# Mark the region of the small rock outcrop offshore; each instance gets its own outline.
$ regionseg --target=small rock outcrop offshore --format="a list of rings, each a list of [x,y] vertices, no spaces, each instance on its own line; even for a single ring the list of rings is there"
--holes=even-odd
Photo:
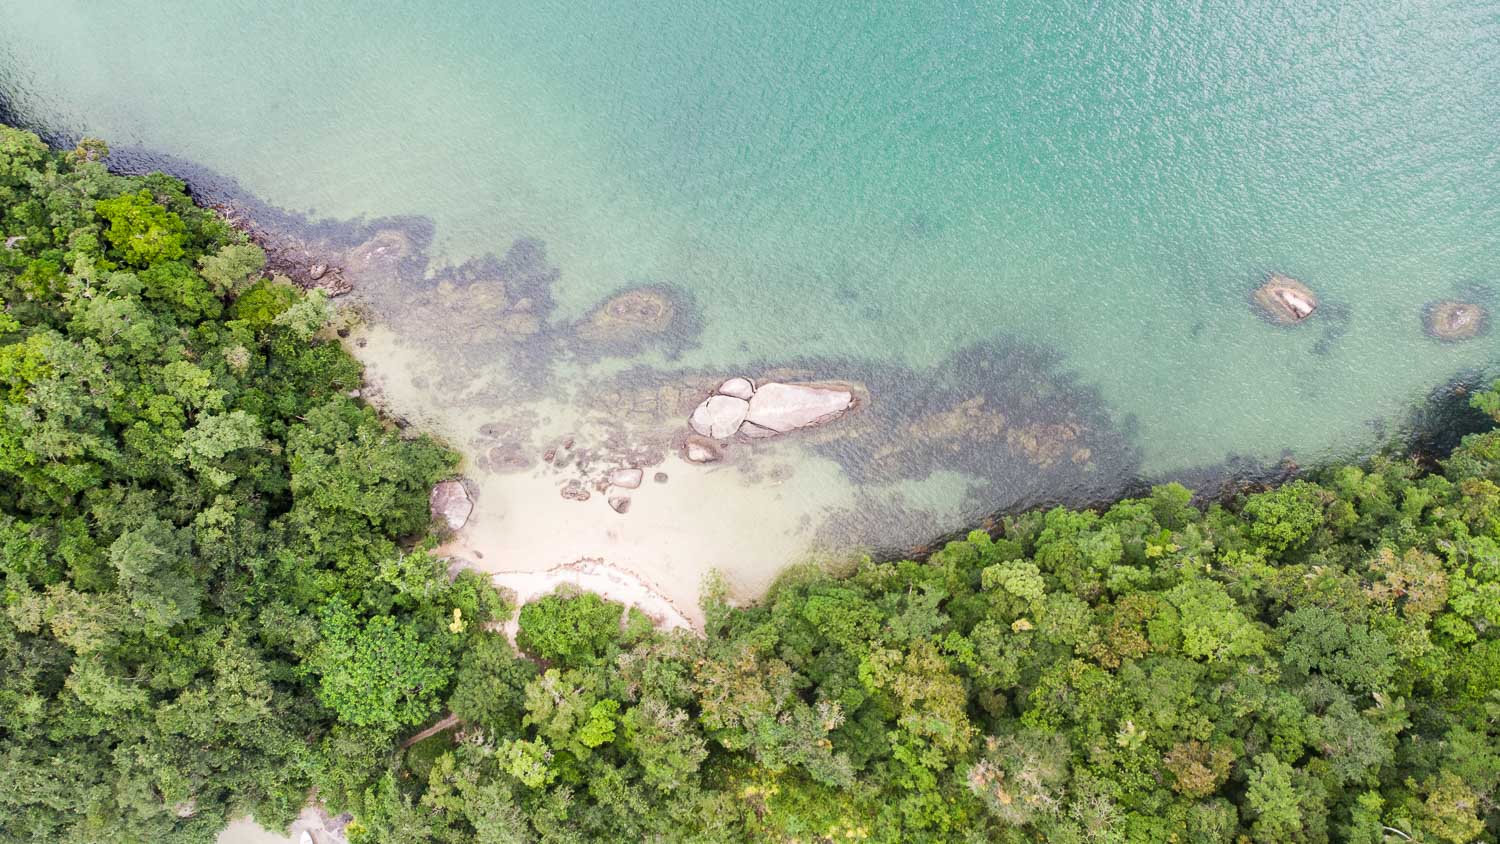
[[[1445,300],[1428,304],[1424,310],[1424,330],[1430,336],[1438,340],[1451,343],[1469,339],[1486,333],[1488,329],[1488,312],[1482,305],[1472,302]]]
[[[751,440],[772,438],[801,429],[816,427],[836,420],[859,405],[855,395],[850,389],[825,384],[768,382],[757,386],[748,378],[734,377],[722,383],[714,394],[698,405],[689,418],[689,426],[698,436],[712,440],[726,440],[738,436]],[[707,457],[709,449],[699,441],[699,457]],[[710,462],[711,458],[693,462]]]
[[[1319,307],[1318,297],[1306,285],[1288,276],[1275,273],[1252,293],[1252,299],[1262,315],[1270,322],[1281,325],[1296,325],[1310,317]]]

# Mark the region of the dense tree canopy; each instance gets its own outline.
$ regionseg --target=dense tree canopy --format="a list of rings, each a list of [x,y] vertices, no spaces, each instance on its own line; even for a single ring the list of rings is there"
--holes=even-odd
[[[517,642],[543,666],[534,669],[502,643],[481,639],[464,657],[449,703],[462,722],[447,744],[398,763],[359,800],[359,841],[731,841],[1364,842],[1496,840],[1500,826],[1500,430],[1470,437],[1437,474],[1395,457],[1347,467],[1201,511],[1179,485],[1095,513],[1058,509],[1006,519],[999,537],[979,531],[920,562],[866,563],[843,577],[811,569],[790,570],[758,607],[734,608],[711,598],[705,636],[653,634],[593,595],[556,595],[524,608]],[[1487,392],[1475,404],[1497,407]]]
[[[452,582],[424,548],[427,487],[452,470],[453,456],[429,440],[403,438],[347,393],[360,384],[360,367],[326,336],[327,302],[263,275],[259,250],[189,200],[175,180],[110,176],[97,141],[58,155],[24,132],[0,131],[0,406],[0,842],[208,842],[231,814],[249,810],[266,825],[284,824],[311,793],[335,811],[353,810],[353,842],[1271,842],[1462,843],[1500,839],[1500,430],[1473,435],[1434,473],[1395,457],[1330,470],[1202,510],[1175,484],[1096,512],[1056,509],[1011,517],[919,561],[867,562],[842,575],[795,568],[757,605],[735,609],[710,589],[703,633],[654,631],[649,619],[592,595],[557,593],[522,609],[515,649],[493,622],[508,610],[487,583],[468,575]],[[402,740],[447,710],[456,725],[404,748]],[[1500,391],[1474,401],[1500,418]]]
[[[186,198],[181,184],[165,177],[122,178],[105,171],[100,143],[57,155],[28,133],[0,127],[0,372],[0,779],[0,842],[209,842],[231,814],[250,811],[272,827],[287,822],[317,783],[336,795],[341,783],[369,778],[380,760],[344,753],[351,732],[377,749],[391,746],[397,730],[431,716],[441,703],[463,644],[498,606],[469,580],[450,586],[436,562],[404,539],[427,531],[426,491],[453,467],[453,455],[430,441],[402,439],[346,393],[360,385],[360,367],[336,344],[320,337],[328,305],[278,279],[263,278],[261,250]],[[474,622],[457,631],[450,622],[455,609]]]

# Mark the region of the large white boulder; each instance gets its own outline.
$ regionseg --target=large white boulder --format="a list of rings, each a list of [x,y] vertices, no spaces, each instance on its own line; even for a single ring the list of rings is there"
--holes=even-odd
[[[716,395],[706,400],[695,409],[689,420],[690,425],[697,434],[717,439],[723,439],[733,436],[745,420],[751,404],[743,399],[722,395]]]
[[[752,399],[755,389],[753,384],[749,379],[742,377],[735,377],[727,380],[720,385],[717,392],[722,395],[748,400]]]
[[[748,411],[741,421],[747,421],[763,428],[782,433],[827,422],[847,411],[854,404],[854,396],[850,391],[802,384],[788,384],[771,382],[758,387],[748,405]]]
[[[644,475],[643,470],[639,468],[620,468],[612,471],[609,477],[609,485],[629,489],[638,488],[642,483]]]
[[[432,490],[430,496],[430,507],[432,518],[441,520],[451,531],[457,531],[463,528],[473,509],[473,501],[461,480],[449,480],[437,484]]]

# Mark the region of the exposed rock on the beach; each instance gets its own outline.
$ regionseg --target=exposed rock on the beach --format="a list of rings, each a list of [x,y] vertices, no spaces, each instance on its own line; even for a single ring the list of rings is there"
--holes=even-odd
[[[1268,280],[1254,291],[1252,298],[1263,316],[1271,322],[1282,325],[1294,325],[1304,321],[1316,311],[1319,303],[1317,295],[1300,282],[1285,275],[1272,274]]]
[[[451,531],[460,531],[466,523],[473,509],[473,501],[469,491],[463,481],[455,479],[441,482],[434,487],[430,495],[430,511],[433,518],[439,520]]]
[[[329,269],[325,263],[318,263],[311,266],[308,271],[308,276],[311,280],[316,281],[322,279]]]
[[[751,410],[752,404],[743,399],[724,395],[716,395],[706,400],[696,408],[689,420],[690,425],[697,434],[717,439],[727,439],[737,432]]]
[[[750,401],[746,421],[778,433],[785,433],[801,428],[816,426],[835,419],[853,406],[855,397],[849,391],[804,384],[767,383],[761,386]]]
[[[583,482],[577,479],[571,479],[560,489],[560,494],[564,499],[576,501],[587,501],[591,496],[590,491],[584,486]]]
[[[615,470],[609,475],[609,485],[629,489],[634,489],[640,486],[644,477],[644,471],[638,468],[624,468]]]
[[[796,430],[822,425],[839,417],[857,404],[853,392],[841,387],[818,384],[768,382],[756,389],[748,378],[736,377],[723,382],[716,393],[699,404],[689,417],[689,425],[696,434],[722,441],[738,434],[750,439],[765,439]]]
[[[701,319],[689,293],[666,284],[654,284],[627,289],[606,299],[574,326],[570,345],[574,351],[586,357],[635,355],[651,348],[661,348],[671,357],[695,343],[701,328]]]
[[[668,474],[665,472],[656,472],[653,477],[654,482],[659,483],[666,483],[668,480]]]
[[[755,390],[753,383],[749,379],[742,377],[734,377],[724,382],[719,387],[717,392],[721,395],[742,399],[747,401],[752,398]]]
[[[1484,333],[1488,328],[1488,313],[1484,307],[1476,303],[1451,300],[1444,300],[1428,304],[1424,310],[1424,329],[1429,336],[1445,342],[1456,342],[1469,339]]]
[[[684,441],[682,447],[682,455],[684,459],[690,462],[702,464],[716,462],[722,459],[723,453],[717,442],[704,436],[694,434],[687,437]]]
[[[627,513],[630,508],[631,502],[631,498],[627,496],[613,496],[608,499],[609,506],[616,512],[622,514]]]

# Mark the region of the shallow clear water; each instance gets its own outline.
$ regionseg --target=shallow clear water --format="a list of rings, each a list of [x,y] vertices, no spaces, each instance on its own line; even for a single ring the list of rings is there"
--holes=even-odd
[[[756,2],[264,2],[167,3],[0,0],[0,86],[17,115],[41,129],[92,134],[208,167],[270,204],[321,218],[421,216],[433,223],[432,268],[507,249],[522,236],[544,245],[559,327],[622,286],[672,284],[699,315],[690,335],[626,358],[589,356],[537,340],[530,354],[459,355],[430,323],[403,329],[402,314],[433,280],[366,286],[361,301],[397,333],[365,347],[393,402],[463,442],[478,422],[525,407],[540,394],[573,402],[529,428],[528,449],[598,413],[598,379],[634,363],[730,374],[787,364],[869,385],[876,432],[859,439],[777,444],[781,490],[742,518],[808,538],[831,508],[864,512],[889,531],[934,535],[980,513],[1050,497],[1096,494],[1136,474],[1159,477],[1239,456],[1306,463],[1368,449],[1398,429],[1411,406],[1457,373],[1494,369],[1494,335],[1444,346],[1423,335],[1424,303],[1500,289],[1500,2],[986,2],[843,4]],[[907,447],[918,424],[979,395],[1017,431],[1074,425],[1063,459],[1039,462],[1017,440],[960,433]],[[1297,276],[1321,295],[1324,309],[1290,330],[1260,320],[1246,294],[1272,271]],[[536,471],[495,482],[493,500],[556,482]],[[690,521],[716,508],[680,491],[674,515]],[[677,376],[637,373],[624,380],[637,386]],[[719,521],[713,529],[744,537],[745,525]],[[871,506],[872,489],[897,503]]]

